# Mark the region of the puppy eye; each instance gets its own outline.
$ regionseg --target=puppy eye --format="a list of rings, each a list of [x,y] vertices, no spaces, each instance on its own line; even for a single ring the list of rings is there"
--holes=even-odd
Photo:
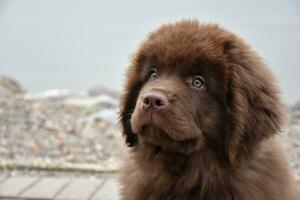
[[[205,88],[205,83],[204,79],[200,76],[195,76],[194,78],[193,76],[192,85],[193,87],[198,88]]]
[[[156,77],[157,73],[157,69],[156,68],[152,68],[149,72],[148,77],[149,80],[154,79]]]

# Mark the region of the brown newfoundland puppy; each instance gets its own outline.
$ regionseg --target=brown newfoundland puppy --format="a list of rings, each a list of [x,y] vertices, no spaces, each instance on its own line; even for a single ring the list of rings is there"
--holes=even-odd
[[[125,88],[122,96],[120,118],[127,145],[131,148],[122,170],[121,179],[122,188],[121,195],[123,200],[183,200],[187,199],[216,200],[300,200],[300,195],[297,191],[297,184],[293,177],[281,148],[277,142],[275,136],[280,130],[284,117],[283,107],[276,82],[272,74],[263,63],[260,58],[244,41],[234,34],[214,24],[202,24],[195,21],[182,21],[177,23],[164,25],[149,35],[139,48],[128,70]]]

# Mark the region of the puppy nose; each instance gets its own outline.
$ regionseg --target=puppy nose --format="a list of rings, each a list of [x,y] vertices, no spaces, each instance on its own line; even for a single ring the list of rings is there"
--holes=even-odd
[[[168,103],[167,97],[162,94],[158,93],[149,93],[144,95],[142,103],[144,105],[142,105],[144,109],[149,109],[158,110],[164,108]]]

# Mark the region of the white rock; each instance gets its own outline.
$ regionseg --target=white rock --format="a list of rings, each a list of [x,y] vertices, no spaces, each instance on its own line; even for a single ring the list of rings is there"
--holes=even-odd
[[[72,106],[82,108],[93,108],[91,107],[110,108],[117,107],[118,105],[118,101],[115,99],[107,95],[104,94],[99,96],[93,97],[71,97],[65,100],[64,105],[68,106]]]
[[[52,90],[47,90],[43,92],[37,93],[29,93],[24,95],[23,98],[25,100],[43,99],[50,98],[66,97],[71,96],[77,95],[81,95],[81,94],[72,90],[68,89],[50,89]]]
[[[102,120],[113,124],[117,123],[118,119],[118,114],[116,109],[104,109],[100,111],[92,114],[86,117],[87,120],[92,121]]]
[[[20,84],[15,80],[9,77],[4,76],[0,76],[0,96],[8,96],[12,95],[23,94],[24,92],[24,90]]]

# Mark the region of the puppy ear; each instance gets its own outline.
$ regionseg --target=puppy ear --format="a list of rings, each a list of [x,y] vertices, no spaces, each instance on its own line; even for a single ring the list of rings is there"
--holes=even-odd
[[[122,133],[125,138],[125,139],[127,146],[131,147],[135,146],[138,140],[137,135],[132,131],[131,124],[130,120],[135,107],[136,102],[139,94],[139,92],[142,86],[142,82],[138,80],[138,76],[136,72],[133,70],[133,66],[130,66],[128,70],[126,75],[127,79],[125,83],[125,87],[123,91],[125,91],[121,94],[120,109],[120,116],[119,116],[122,129]]]
[[[226,131],[225,152],[230,163],[234,163],[242,158],[247,158],[253,151],[261,141],[279,132],[285,116],[283,110],[283,105],[281,101],[279,91],[272,74],[253,52],[246,52],[249,54],[243,58],[244,60],[238,64],[231,64],[229,74],[226,101],[227,112],[226,127]]]

